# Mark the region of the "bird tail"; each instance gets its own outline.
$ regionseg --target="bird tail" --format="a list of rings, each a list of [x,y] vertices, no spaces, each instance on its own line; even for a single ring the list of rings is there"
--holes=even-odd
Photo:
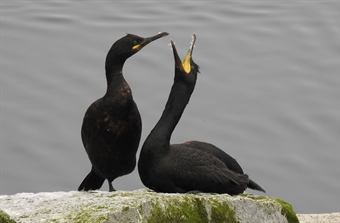
[[[239,180],[239,184],[244,187],[244,190],[247,188],[250,181],[249,176],[246,174],[238,174]]]
[[[233,186],[228,187],[227,191],[225,192],[228,193],[230,195],[237,195],[243,193],[247,188],[248,183],[249,185],[249,180],[250,180],[247,174],[237,174],[238,179],[237,182],[233,182],[236,184]]]
[[[265,190],[260,186],[256,183],[250,179],[249,181],[248,188],[261,191],[265,193]]]
[[[86,191],[100,189],[103,184],[105,180],[105,178],[103,178],[97,174],[95,172],[93,166],[89,174],[87,175],[78,188],[78,191]]]

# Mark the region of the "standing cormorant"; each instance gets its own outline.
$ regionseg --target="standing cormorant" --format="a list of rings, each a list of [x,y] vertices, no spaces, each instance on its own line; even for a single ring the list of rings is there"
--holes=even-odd
[[[104,96],[92,103],[86,112],[83,121],[81,132],[82,141],[92,165],[92,169],[77,189],[86,191],[99,189],[107,178],[109,185],[109,191],[115,191],[112,185],[112,181],[118,177],[132,172],[136,164],[136,153],[140,140],[142,127],[140,114],[132,96],[131,90],[122,73],[123,65],[128,58],[136,53],[149,43],[157,39],[169,34],[164,32],[148,38],[143,38],[132,34],[128,34],[115,42],[112,46],[107,55],[105,64],[107,84],[107,90]]]
[[[193,141],[181,144],[170,144],[171,135],[179,120],[188,102],[196,84],[198,71],[198,66],[192,59],[192,53],[196,38],[193,34],[193,40],[185,59],[181,62],[174,43],[171,41],[175,62],[175,73],[174,82],[167,102],[161,118],[148,136],[143,145],[138,164],[139,175],[144,185],[149,188],[159,192],[180,193],[195,191],[221,193],[226,193],[233,195],[243,193],[247,187],[265,191],[250,179],[248,175],[244,174],[237,161],[218,148],[208,143]]]

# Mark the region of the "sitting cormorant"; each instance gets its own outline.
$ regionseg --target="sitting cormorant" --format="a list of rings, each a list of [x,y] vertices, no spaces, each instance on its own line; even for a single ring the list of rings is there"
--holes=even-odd
[[[139,175],[144,185],[149,188],[159,192],[180,193],[195,191],[221,193],[226,193],[233,195],[243,193],[247,187],[263,191],[265,191],[251,180],[242,170],[237,161],[218,148],[208,143],[193,141],[181,144],[170,144],[171,135],[179,120],[190,98],[195,86],[199,67],[192,59],[192,53],[196,38],[193,34],[193,40],[186,56],[182,63],[179,57],[174,43],[171,41],[175,62],[175,73],[174,82],[167,102],[161,118],[148,136],[143,145],[138,164]]]
[[[92,169],[77,189],[86,191],[99,189],[102,185],[107,178],[110,192],[115,190],[112,185],[112,181],[118,177],[132,172],[136,164],[136,152],[140,141],[141,133],[141,118],[137,107],[133,99],[130,87],[123,77],[122,70],[124,64],[127,59],[139,51],[145,46],[151,42],[169,34],[164,32],[148,38],[143,38],[135,35],[129,34],[116,41],[112,46],[107,55],[105,64],[107,84],[107,90],[104,96],[92,103],[86,112],[83,121],[81,132],[82,141],[92,165]]]

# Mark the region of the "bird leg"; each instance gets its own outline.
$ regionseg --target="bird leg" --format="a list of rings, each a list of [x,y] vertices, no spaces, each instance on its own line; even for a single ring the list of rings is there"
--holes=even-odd
[[[113,182],[108,181],[109,185],[109,192],[116,191],[113,186],[112,183]]]

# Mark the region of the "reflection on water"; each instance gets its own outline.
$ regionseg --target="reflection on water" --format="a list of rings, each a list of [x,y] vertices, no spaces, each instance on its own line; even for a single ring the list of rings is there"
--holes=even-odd
[[[339,145],[340,122],[339,109],[340,80],[338,76],[340,60],[339,27],[339,4],[302,1],[296,3],[276,2],[237,2],[213,4],[202,2],[165,3],[161,5],[154,2],[130,3],[90,2],[83,3],[50,1],[39,2],[4,2],[2,10],[1,107],[1,157],[1,194],[12,194],[20,192],[63,191],[75,190],[91,168],[80,140],[80,127],[85,110],[94,100],[104,95],[106,84],[104,69],[105,56],[112,43],[127,32],[147,36],[163,31],[169,32],[170,36],[151,44],[128,60],[124,68],[124,74],[131,87],[143,119],[143,141],[160,116],[169,92],[173,77],[173,60],[171,51],[168,45],[170,38],[174,40],[181,56],[185,54],[193,31],[198,35],[194,58],[201,68],[201,74],[191,100],[171,140],[175,143],[194,139],[210,142],[222,148],[237,159],[247,173],[267,190],[267,195],[281,198],[291,203],[298,213],[317,213],[338,211],[339,202],[334,195],[339,193]],[[143,188],[136,169],[132,174],[117,179],[114,183],[115,188],[123,190]],[[106,183],[102,190],[107,190]]]

